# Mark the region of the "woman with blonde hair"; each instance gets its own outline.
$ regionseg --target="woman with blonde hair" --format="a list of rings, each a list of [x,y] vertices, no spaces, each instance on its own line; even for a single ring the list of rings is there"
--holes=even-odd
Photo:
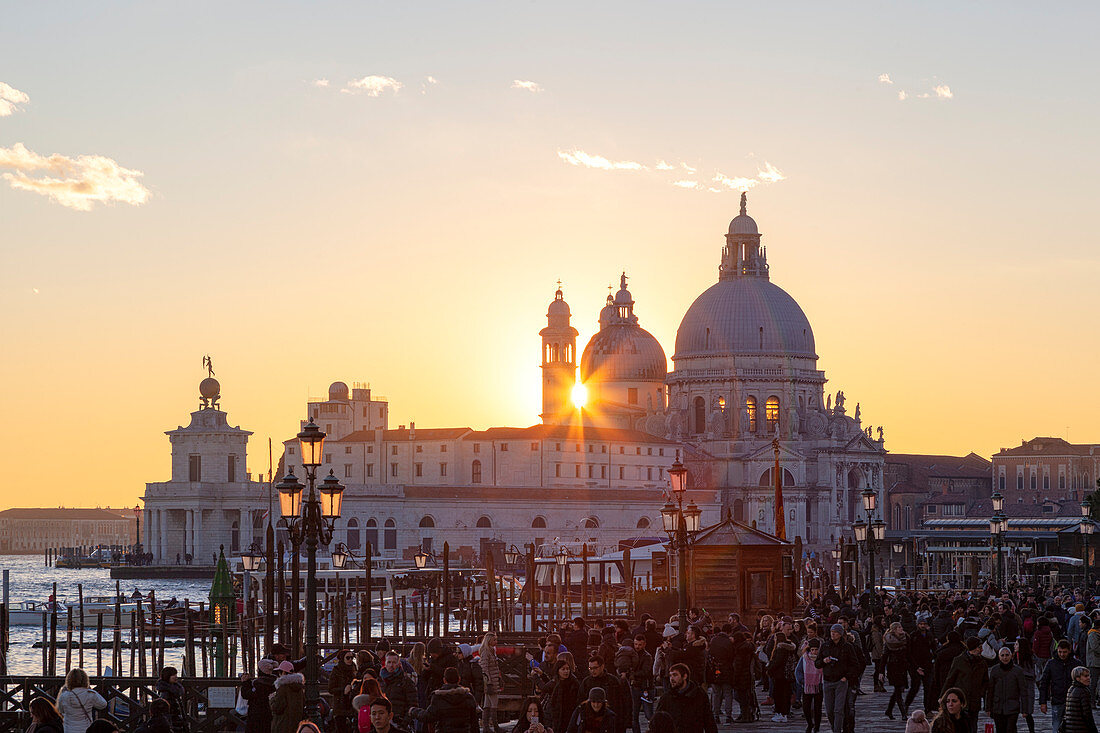
[[[107,706],[106,700],[97,692],[91,689],[88,675],[83,669],[73,668],[67,673],[64,686],[57,698],[57,707],[63,721],[64,733],[85,733],[97,716],[97,710],[104,710]]]
[[[492,733],[496,731],[497,725],[497,708],[502,682],[502,676],[495,648],[497,637],[494,632],[488,632],[483,636],[479,652],[479,662],[483,673],[485,688],[482,722],[482,733]]]

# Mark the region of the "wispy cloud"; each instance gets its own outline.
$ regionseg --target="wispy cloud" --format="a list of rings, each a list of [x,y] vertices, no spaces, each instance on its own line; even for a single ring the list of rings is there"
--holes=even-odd
[[[425,83],[426,83],[430,85],[434,85],[438,84],[438,80],[434,77],[429,75],[425,79]]]
[[[878,82],[890,85],[894,83],[890,77],[888,73],[883,73],[878,76]]]
[[[314,81],[312,86],[323,88],[330,87],[330,82],[327,78],[322,78]]]
[[[773,183],[785,180],[786,176],[771,164],[765,160],[764,164],[765,168],[758,171],[757,179],[765,183]]]
[[[543,87],[536,82],[528,80],[521,80],[517,79],[511,84],[511,88],[515,89],[519,89],[535,93],[543,92]]]
[[[28,191],[44,195],[66,207],[82,211],[90,211],[95,203],[122,202],[139,206],[148,200],[150,193],[138,180],[144,174],[140,171],[124,168],[112,159],[98,155],[80,155],[72,158],[58,154],[43,156],[29,150],[20,142],[9,148],[0,148],[0,170],[8,170],[2,176],[15,189]]]
[[[3,82],[0,82],[0,117],[8,116],[21,109],[17,105],[29,103],[29,95]]]
[[[933,90],[937,98],[950,99],[954,96],[949,86],[944,84],[935,86]]]
[[[909,96],[907,92],[903,90],[899,90],[898,95],[898,100],[901,101],[905,101],[908,97]]]
[[[948,100],[953,99],[954,95],[949,85],[936,83],[930,91],[923,91],[921,92],[902,89],[897,90],[897,99],[902,102],[912,99],[935,99]],[[888,74],[881,74],[878,78],[879,81],[892,86],[895,83],[890,78]]]
[[[758,169],[756,176],[742,176],[730,177],[718,172],[709,180],[701,181],[688,178],[665,179],[663,175],[673,170],[682,176],[684,171],[690,174],[695,174],[697,169],[684,163],[672,164],[663,159],[659,159],[651,166],[632,160],[613,160],[601,155],[593,154],[577,149],[557,152],[561,160],[575,166],[607,171],[623,171],[658,175],[675,187],[687,190],[708,191],[714,193],[720,193],[727,190],[744,191],[762,184],[770,184],[785,180],[786,176],[776,167],[768,161],[763,161],[763,167]]]
[[[558,156],[563,160],[573,165],[604,170],[617,170],[638,171],[647,168],[638,162],[628,160],[614,161],[599,155],[592,155],[580,150],[558,151]]]
[[[371,75],[349,81],[341,91],[342,93],[351,94],[365,93],[368,97],[378,97],[388,91],[396,95],[405,85],[401,82],[391,77],[376,75]]]

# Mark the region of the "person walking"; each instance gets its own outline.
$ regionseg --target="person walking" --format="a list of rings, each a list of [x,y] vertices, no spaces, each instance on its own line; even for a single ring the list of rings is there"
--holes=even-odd
[[[655,712],[668,712],[676,722],[678,733],[717,733],[717,726],[704,690],[690,679],[690,670],[685,664],[677,663],[670,669],[670,690],[660,699]]]
[[[823,707],[833,733],[843,733],[844,729],[846,705],[849,687],[858,684],[858,671],[860,664],[858,653],[852,644],[846,640],[844,628],[840,623],[832,625],[829,633],[830,637],[823,645],[814,664],[823,671]]]
[[[271,733],[295,733],[298,723],[304,718],[304,691],[305,679],[303,673],[295,672],[293,663],[286,661],[282,661],[277,668],[278,676],[274,683],[275,691],[271,699],[272,722]]]
[[[498,702],[502,684],[502,676],[495,648],[497,637],[495,633],[489,632],[482,637],[479,653],[479,663],[484,677],[485,693],[483,704],[482,723],[482,733],[495,733],[497,726],[496,718]]]
[[[910,685],[906,696],[904,709],[908,709],[919,691],[923,686],[923,705],[926,712],[930,712],[933,708],[938,690],[933,691],[934,667],[934,660],[937,643],[932,633],[928,619],[922,619],[917,621],[917,631],[909,637],[909,657],[908,661]]]
[[[248,711],[245,722],[245,733],[267,733],[271,727],[271,718],[270,697],[274,692],[274,661],[270,659],[261,659],[257,665],[257,675],[254,679],[247,673],[241,676],[240,696],[248,702]]]
[[[1036,687],[1036,680],[1034,662],[1029,641],[1026,637],[1022,636],[1017,639],[1016,648],[1016,661],[1024,675],[1027,692],[1021,699],[1021,707],[1020,712],[1025,721],[1029,733],[1035,733],[1034,711]]]
[[[653,667],[653,658],[646,650],[646,639],[644,634],[636,634],[630,642],[636,655],[631,661],[630,666],[620,672],[623,682],[627,685],[630,695],[632,706],[630,721],[633,733],[642,733],[640,722],[642,715],[643,704],[641,699],[652,689]],[[616,669],[619,670],[618,657],[616,663]]]
[[[547,720],[547,726],[557,733],[563,731],[567,728],[577,703],[580,689],[580,682],[572,672],[570,664],[566,659],[559,659],[555,665],[554,674],[555,678],[549,696],[549,703],[546,710]]]
[[[380,672],[379,682],[384,696],[390,701],[392,717],[396,720],[399,726],[407,727],[408,710],[417,706],[417,693],[416,684],[406,670],[399,655],[392,650],[385,653],[383,668]]]
[[[908,717],[907,707],[903,693],[908,683],[909,668],[910,664],[909,635],[904,631],[900,622],[893,622],[883,636],[882,666],[884,670],[884,682],[890,685],[892,691],[885,712],[886,717],[893,720],[893,709],[896,702],[903,717]]]
[[[576,707],[567,728],[565,733],[615,733],[617,726],[615,713],[608,707],[605,692],[601,687],[593,687],[588,693],[587,698]]]
[[[1053,732],[1058,733],[1064,713],[1067,693],[1073,681],[1072,672],[1075,667],[1079,666],[1079,662],[1072,656],[1069,642],[1065,640],[1058,641],[1056,654],[1047,661],[1039,680],[1039,701],[1041,713],[1047,714],[1049,702]]]
[[[765,671],[772,682],[774,705],[774,714],[771,722],[782,723],[787,722],[791,707],[792,684],[794,680],[793,672],[797,657],[795,646],[787,640],[786,634],[781,631],[774,634],[775,643]]]
[[[1087,667],[1077,666],[1071,672],[1073,680],[1067,694],[1064,712],[1064,733],[1097,733],[1097,728],[1093,715],[1092,697],[1090,691],[1091,673]]]
[[[725,723],[733,723],[732,707],[734,698],[733,677],[734,642],[731,637],[733,630],[732,624],[728,623],[723,625],[720,631],[713,636],[708,646],[708,657],[707,668],[710,675],[712,712],[717,722],[721,712],[725,712]]]
[[[1014,663],[1012,650],[1005,645],[998,652],[998,663],[991,667],[989,674],[990,677],[986,700],[986,707],[994,721],[997,733],[1016,733],[1022,698],[1033,693],[1027,686],[1025,676],[1019,666]]]
[[[353,729],[353,721],[355,712],[351,704],[351,699],[355,692],[355,681],[357,669],[355,661],[355,652],[349,649],[344,649],[337,654],[335,663],[329,677],[328,690],[331,699],[332,713],[335,733],[350,733]]]
[[[734,698],[739,706],[739,716],[733,721],[739,723],[752,722],[758,718],[758,707],[753,680],[753,668],[756,658],[756,649],[747,632],[739,631],[732,636],[733,646],[733,662],[731,682],[734,690]]]
[[[459,684],[459,674],[457,668],[451,667],[444,671],[444,684],[432,693],[427,709],[413,708],[410,712],[409,718],[432,725],[432,730],[436,733],[477,733],[479,726],[478,706],[471,692],[465,687]]]
[[[982,654],[982,642],[975,636],[966,639],[967,651],[952,660],[944,685],[949,688],[954,687],[961,689],[970,708],[971,715],[969,719],[972,733],[976,733],[977,727],[978,713],[988,685],[988,666]]]
[[[796,679],[800,682],[802,689],[802,710],[807,722],[806,733],[818,733],[820,729],[822,716],[823,678],[822,672],[817,666],[815,662],[820,650],[821,644],[820,640],[815,638],[810,640],[796,667]]]
[[[98,710],[104,710],[107,706],[106,700],[97,692],[91,689],[88,674],[82,668],[73,668],[66,674],[64,686],[57,698],[57,709],[63,721],[64,733],[84,733],[96,718]]]
[[[158,697],[167,701],[170,707],[170,716],[173,733],[186,733],[188,726],[184,705],[185,689],[178,679],[178,671],[175,667],[167,666],[162,669],[154,690]]]

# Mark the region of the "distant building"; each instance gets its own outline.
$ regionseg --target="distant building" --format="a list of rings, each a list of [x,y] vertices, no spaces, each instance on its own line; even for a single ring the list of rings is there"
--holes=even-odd
[[[15,508],[0,511],[0,554],[37,554],[51,548],[107,545],[127,547],[135,542],[135,521],[132,515],[128,517],[112,510],[95,508]]]
[[[1003,448],[991,458],[997,490],[1006,497],[1006,504],[1041,504],[1044,499],[1079,502],[1096,488],[1095,482],[1100,473],[1100,444],[1073,444],[1056,437],[1035,437],[1014,448]]]
[[[988,504],[991,489],[992,463],[974,453],[963,456],[909,454],[891,453],[886,457],[885,470],[886,500],[889,506],[886,518],[888,530],[904,531],[920,529],[926,520],[944,518],[969,516],[973,507],[983,500]]]

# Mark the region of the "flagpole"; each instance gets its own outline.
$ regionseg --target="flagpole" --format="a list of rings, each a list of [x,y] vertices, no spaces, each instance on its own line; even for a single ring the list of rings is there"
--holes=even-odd
[[[772,441],[772,445],[774,453],[774,463],[773,474],[775,486],[775,533],[781,540],[786,540],[785,516],[782,489],[782,475],[780,471],[780,446],[777,427],[776,434]]]

